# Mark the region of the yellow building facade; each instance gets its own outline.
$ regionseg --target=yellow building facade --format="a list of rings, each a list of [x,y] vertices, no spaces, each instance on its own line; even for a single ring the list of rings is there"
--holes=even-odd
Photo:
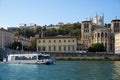
[[[74,37],[62,36],[59,36],[55,37],[44,37],[37,39],[36,43],[36,47],[37,51],[44,52],[75,52],[77,48],[77,39]]]
[[[120,54],[120,33],[116,33],[118,34],[115,34],[115,54]]]

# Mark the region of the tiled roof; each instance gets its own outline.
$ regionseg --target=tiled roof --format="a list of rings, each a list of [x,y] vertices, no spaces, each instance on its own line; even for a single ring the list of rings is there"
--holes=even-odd
[[[116,21],[120,21],[120,19],[115,19],[110,22]]]
[[[74,38],[76,37],[68,36],[51,36],[47,37],[42,37],[37,39],[47,39],[60,38]]]

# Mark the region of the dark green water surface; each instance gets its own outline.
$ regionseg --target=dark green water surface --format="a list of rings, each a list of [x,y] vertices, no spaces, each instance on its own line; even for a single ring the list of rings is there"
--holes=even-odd
[[[25,64],[10,64],[0,63],[0,80],[120,80],[120,61],[58,61],[53,65],[41,65]]]

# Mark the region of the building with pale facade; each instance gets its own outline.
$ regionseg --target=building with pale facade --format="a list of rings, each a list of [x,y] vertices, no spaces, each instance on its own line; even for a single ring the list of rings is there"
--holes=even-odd
[[[83,21],[81,24],[81,44],[83,44],[84,49],[87,49],[90,45],[90,41],[92,33],[93,28],[92,27],[92,22],[90,21]]]
[[[119,33],[120,31],[120,19],[114,19],[116,20],[112,20],[111,23],[111,32],[114,33]]]
[[[37,39],[36,43],[37,47],[36,45],[37,51],[44,52],[60,52],[62,53],[65,52],[63,53],[67,52],[72,53],[70,52],[75,52],[77,47],[77,39],[75,37],[65,36],[57,36],[53,37],[44,37]]]
[[[113,28],[113,30],[114,31],[118,31],[114,29],[115,28],[117,27],[114,27],[115,24],[114,25],[113,24],[114,22],[115,21],[116,24],[117,23],[118,26],[118,21],[119,23],[118,19],[117,22],[116,21],[116,20],[115,20],[113,20],[112,22],[112,29],[96,24],[92,21],[91,20],[89,21],[83,21],[81,24],[81,42],[83,49],[86,49],[87,50],[91,45],[96,43],[100,43],[104,44],[104,45],[106,48],[106,52],[109,53],[114,53],[114,33],[116,32],[113,32],[112,31]]]
[[[93,44],[97,43],[101,43],[105,46],[107,54],[108,53],[109,53],[113,52],[113,48],[110,46],[112,46],[111,43],[112,42],[111,39],[112,41],[111,36],[111,32],[109,28],[101,27],[100,28],[94,29],[91,39],[91,43]]]
[[[0,48],[4,48],[11,47],[11,46],[14,41],[15,36],[14,33],[13,33],[9,31],[4,29],[0,29]]]
[[[115,34],[115,54],[120,54],[120,33],[116,33],[118,34]]]
[[[112,33],[113,37],[112,39],[113,41],[110,43],[114,45],[113,48],[114,48],[114,53],[116,53],[116,51],[118,48],[116,49],[116,42],[118,42],[118,41],[116,41],[117,40],[117,36],[119,36],[119,33],[120,33],[120,19],[115,19],[111,21],[111,26],[110,29],[111,29],[111,33]],[[118,46],[119,44],[117,44]],[[118,37],[118,38],[120,38]]]
[[[31,24],[33,23],[29,24],[20,24],[19,28],[21,29],[24,28],[30,29],[36,31],[36,30],[38,26],[41,27],[39,25],[35,24]]]

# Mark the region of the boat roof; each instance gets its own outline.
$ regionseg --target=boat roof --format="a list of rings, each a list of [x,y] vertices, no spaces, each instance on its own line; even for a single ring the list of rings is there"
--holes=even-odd
[[[10,54],[7,56],[34,56],[38,55],[45,56],[51,56],[48,54],[36,53],[13,53],[15,54]]]

